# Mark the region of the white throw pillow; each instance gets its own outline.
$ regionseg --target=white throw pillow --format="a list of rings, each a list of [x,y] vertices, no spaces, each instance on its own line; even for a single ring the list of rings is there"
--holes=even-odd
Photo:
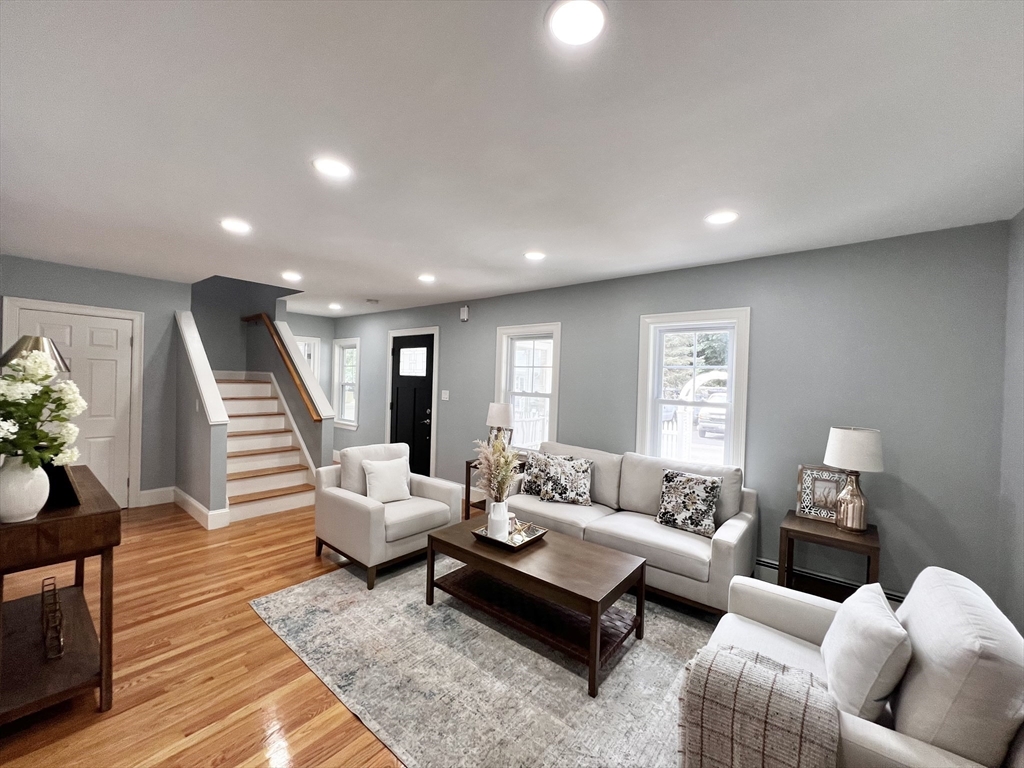
[[[409,488],[410,476],[410,468],[408,458],[402,457],[397,459],[382,461],[363,460],[361,464],[366,476],[367,492],[368,497],[382,503],[405,500],[411,497]]]
[[[829,690],[841,711],[873,721],[882,714],[888,697],[900,682],[912,655],[911,641],[907,632],[900,623],[879,584],[873,583],[861,587],[841,605],[822,642],[821,651],[826,670]]]

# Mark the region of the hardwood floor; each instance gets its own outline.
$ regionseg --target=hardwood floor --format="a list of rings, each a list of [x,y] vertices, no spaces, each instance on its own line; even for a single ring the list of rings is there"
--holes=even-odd
[[[97,713],[95,692],[0,728],[0,766],[205,766],[392,766],[401,764],[251,610],[247,601],[323,574],[339,567],[327,557],[315,558],[313,511],[280,513],[234,523],[223,529],[207,532],[175,504],[124,511],[122,543],[114,555],[114,701],[109,713]],[[73,583],[74,563],[6,576],[3,598],[12,599],[38,591],[44,575],[56,575],[60,586]],[[86,564],[86,593],[93,617],[98,616],[99,557]]]

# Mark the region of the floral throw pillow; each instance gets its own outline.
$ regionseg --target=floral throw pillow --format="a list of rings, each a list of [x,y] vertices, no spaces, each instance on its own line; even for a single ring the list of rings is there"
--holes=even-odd
[[[549,455],[537,452],[531,452],[527,456],[520,493],[529,495],[540,496],[543,484],[547,476]],[[571,455],[558,458],[566,458],[572,460]]]
[[[721,478],[696,475],[672,470],[664,470],[660,509],[656,519],[659,523],[710,538],[715,534],[714,510],[721,491],[722,482]]]
[[[592,461],[588,459],[574,459],[570,457],[548,456],[546,476],[541,488],[540,498],[545,501],[561,502],[588,506],[592,504],[590,494]]]

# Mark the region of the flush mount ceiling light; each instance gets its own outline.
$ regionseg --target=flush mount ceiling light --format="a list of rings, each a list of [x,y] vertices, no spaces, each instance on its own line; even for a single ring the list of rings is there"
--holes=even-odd
[[[221,220],[220,223],[223,229],[233,234],[240,235],[246,235],[252,232],[252,226],[246,221],[239,218],[232,217],[228,217]]]
[[[436,281],[436,277],[432,274],[425,273],[420,275],[418,279],[424,283],[433,283]]]
[[[301,281],[302,277],[300,273],[293,271],[286,271],[281,273],[281,277],[285,280],[289,282],[297,282]]]
[[[328,307],[329,309],[334,311],[338,311],[342,309],[342,305],[340,303],[334,302],[335,303],[330,303]]]
[[[333,157],[327,156],[320,156],[313,160],[313,166],[318,173],[327,178],[334,180],[341,180],[348,179],[353,173],[351,166],[343,161]]]
[[[529,251],[524,254],[525,258],[532,261],[540,261],[546,258],[546,254],[542,252],[536,251]]]
[[[734,211],[724,210],[711,213],[704,217],[704,221],[709,224],[718,225],[731,223],[737,220],[740,215]]]
[[[589,43],[601,33],[605,23],[605,13],[602,5],[594,0],[561,0],[552,6],[548,18],[548,26],[555,38],[567,44],[575,46]]]

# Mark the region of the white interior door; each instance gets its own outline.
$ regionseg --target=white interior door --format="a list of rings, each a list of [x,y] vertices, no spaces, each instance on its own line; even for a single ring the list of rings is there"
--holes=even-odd
[[[18,335],[47,336],[53,340],[70,367],[70,378],[75,381],[88,405],[87,410],[73,421],[80,427],[80,434],[76,444],[82,454],[79,463],[87,465],[122,507],[128,506],[128,485],[130,470],[130,428],[132,365],[132,322],[126,319],[101,317],[21,308],[18,312]]]

